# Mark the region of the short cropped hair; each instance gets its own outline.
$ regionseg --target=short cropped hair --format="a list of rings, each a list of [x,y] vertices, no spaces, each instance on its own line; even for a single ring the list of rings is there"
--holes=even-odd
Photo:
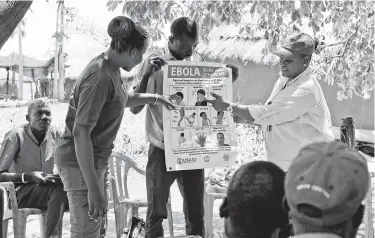
[[[229,217],[239,233],[234,235],[241,236],[248,236],[257,235],[257,237],[270,237],[276,228],[285,228],[288,224],[288,215],[283,209],[282,203],[285,193],[284,186],[285,172],[276,165],[271,162],[265,161],[255,161],[244,165],[235,172],[228,187],[227,196],[220,210],[220,217]]]
[[[28,107],[28,115],[30,116],[32,109],[36,108],[37,107],[49,107],[49,103],[48,103],[45,101],[38,99],[37,100],[33,100]]]
[[[194,38],[194,39],[197,37],[198,33],[198,26],[196,22],[192,19],[188,17],[182,17],[177,19],[171,24],[170,31],[172,36],[176,38],[182,37],[184,33],[187,37]]]

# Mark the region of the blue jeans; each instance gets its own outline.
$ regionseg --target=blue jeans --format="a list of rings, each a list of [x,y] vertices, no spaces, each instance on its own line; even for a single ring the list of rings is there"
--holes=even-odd
[[[167,211],[166,204],[167,204],[171,186],[176,179],[183,199],[183,209],[185,217],[185,223],[186,235],[198,235],[204,238],[204,206],[203,202],[204,194],[204,169],[193,170],[177,171],[166,172],[165,151],[151,144],[150,145],[148,155],[148,161],[146,169],[146,182],[148,206],[146,221],[146,238],[155,238],[164,236],[163,232],[162,221],[167,218]]]
[[[72,167],[63,167],[58,169],[61,178],[64,185],[64,189],[67,193],[68,198],[69,202],[70,216],[71,230],[71,238],[99,238],[102,227],[103,218],[99,218],[98,221],[93,220],[89,218],[88,213],[89,209],[88,202],[88,192],[86,184],[80,168]],[[97,169],[96,171],[98,180],[101,187],[101,192],[106,196],[105,185],[105,173],[107,172],[107,168],[103,169]]]

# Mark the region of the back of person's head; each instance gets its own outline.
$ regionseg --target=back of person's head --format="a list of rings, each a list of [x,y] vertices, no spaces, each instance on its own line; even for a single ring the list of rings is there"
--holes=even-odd
[[[227,196],[224,200],[220,208],[220,216],[225,218],[225,230],[226,234],[229,238],[234,237],[242,237],[269,238],[278,228],[282,229],[288,225],[288,214],[283,210],[282,203],[284,195],[284,184],[285,172],[275,164],[267,161],[255,161],[244,165],[235,172],[228,187]]]
[[[120,54],[128,50],[134,49],[134,48],[139,50],[145,48],[145,40],[148,39],[148,34],[146,30],[142,26],[137,23],[134,23],[131,19],[124,16],[119,16],[112,19],[108,26],[107,31],[112,40],[111,39],[110,47],[115,50]]]
[[[321,142],[309,145],[302,148],[298,155],[292,163],[286,176],[285,183],[286,200],[290,210],[289,213],[293,221],[293,227],[295,234],[315,233],[317,232],[335,234],[343,238],[355,237],[355,234],[363,218],[364,206],[361,204],[367,193],[369,186],[369,173],[367,163],[364,157],[357,151],[353,148],[341,142]]]
[[[196,39],[198,35],[198,27],[196,21],[188,17],[181,17],[177,19],[172,23],[170,28],[171,36],[175,38],[181,38],[184,34],[190,38]]]

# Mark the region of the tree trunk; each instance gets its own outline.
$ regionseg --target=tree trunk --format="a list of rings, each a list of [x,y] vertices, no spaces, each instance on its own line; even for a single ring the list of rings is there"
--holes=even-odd
[[[24,59],[22,47],[22,29],[20,25],[18,26],[19,44],[19,76],[18,78],[19,82],[18,99],[19,100],[23,100],[23,86],[24,68]]]
[[[60,8],[60,4],[58,3],[57,13],[56,24],[55,43],[55,48],[54,67],[54,71],[52,96],[53,99],[58,99],[58,89],[59,69],[58,65],[59,67],[59,18]]]
[[[62,36],[60,39],[59,58],[59,90],[58,88],[59,94],[59,100],[62,101],[64,100],[64,87],[65,75],[64,68],[65,62],[64,58],[65,58],[63,46],[64,46],[64,15],[65,13],[64,0],[62,0],[60,4],[60,33]]]
[[[13,0],[10,0],[6,1],[0,1],[0,33],[1,31],[0,38],[0,49],[2,48],[5,43],[9,38],[26,13],[27,11],[30,7],[33,1],[34,0],[22,1]]]

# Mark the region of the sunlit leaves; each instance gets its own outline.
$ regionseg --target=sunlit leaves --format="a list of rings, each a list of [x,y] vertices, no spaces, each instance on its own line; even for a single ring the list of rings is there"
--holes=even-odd
[[[207,43],[209,34],[214,28],[222,24],[231,24],[239,27],[239,34],[253,37],[256,32],[263,34],[268,41],[262,52],[266,54],[291,32],[297,32],[304,28],[303,23],[305,18],[315,37],[319,38],[325,34],[331,34],[336,44],[319,44],[317,54],[313,59],[312,65],[315,72],[319,72],[317,78],[332,85],[337,84],[340,89],[337,95],[339,99],[349,98],[354,94],[367,98],[374,85],[374,46],[374,17],[373,2],[369,1],[271,1],[203,1],[188,0],[182,1],[118,1],[110,0],[107,5],[108,9],[112,10],[121,5],[123,6],[123,13],[135,20],[140,22],[143,26],[147,26],[153,39],[158,40],[163,37],[160,29],[163,29],[164,25],[183,15],[188,16],[196,20],[199,25],[200,40]]]

